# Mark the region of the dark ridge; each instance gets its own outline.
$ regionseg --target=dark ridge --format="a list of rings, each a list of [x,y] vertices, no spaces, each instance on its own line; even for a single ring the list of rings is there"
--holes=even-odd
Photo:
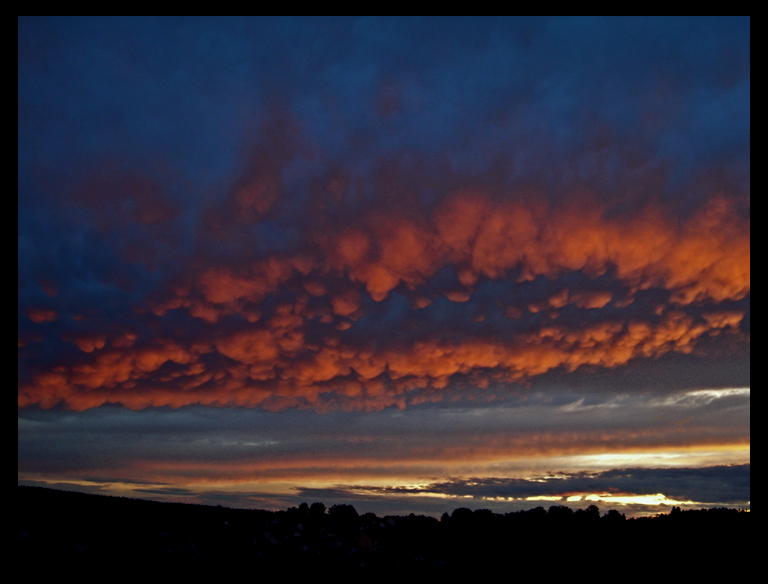
[[[318,569],[373,573],[392,569],[425,573],[475,569],[479,567],[510,568],[509,563],[538,563],[554,576],[560,565],[598,559],[603,567],[620,568],[633,557],[672,553],[680,563],[714,549],[719,557],[741,557],[750,545],[749,512],[734,509],[682,510],[676,507],[668,514],[629,520],[614,509],[602,515],[594,504],[577,512],[561,505],[504,514],[460,508],[438,519],[416,515],[379,517],[372,513],[359,515],[352,505],[335,505],[326,510],[322,503],[303,504],[283,511],[249,510],[180,503],[168,503],[23,486],[17,487],[17,558],[21,565],[56,573],[78,570],[82,573],[144,572],[157,569],[237,571],[257,569],[259,574],[288,575],[304,571],[313,575]],[[652,574],[647,564],[641,564],[636,570]]]

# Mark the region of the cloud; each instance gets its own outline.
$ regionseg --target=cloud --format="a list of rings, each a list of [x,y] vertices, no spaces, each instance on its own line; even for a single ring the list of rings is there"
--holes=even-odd
[[[59,316],[56,310],[51,309],[47,309],[39,308],[37,309],[31,309],[27,311],[27,315],[32,322],[39,324],[48,322],[52,322],[58,319]]]
[[[671,499],[706,504],[734,505],[748,503],[750,499],[750,464],[693,468],[656,469],[650,468],[612,470],[596,473],[554,473],[550,476],[529,479],[477,478],[457,480],[418,487],[360,488],[356,490],[374,493],[407,495],[420,494],[445,495],[455,497],[471,497],[475,499],[491,499],[498,498],[535,500],[536,497],[566,498],[581,495],[603,494],[606,498],[647,496],[662,493]]]
[[[651,393],[577,392],[554,388],[544,392],[530,392],[501,403],[424,404],[420,407],[363,414],[334,410],[321,415],[311,410],[274,413],[257,409],[161,408],[133,411],[115,407],[94,408],[76,415],[62,410],[23,410],[19,420],[19,472],[27,476],[31,473],[70,474],[141,480],[184,486],[196,484],[266,482],[290,480],[361,481],[391,477],[424,479],[431,476],[498,477],[501,470],[516,479],[555,470],[577,474],[584,470],[642,467],[743,463],[749,452],[749,389],[686,391],[661,396]]]
[[[222,331],[209,340],[163,341],[126,346],[119,337],[107,349],[105,337],[81,337],[75,340],[79,348],[93,356],[90,362],[58,367],[56,371],[36,373],[30,384],[20,388],[19,405],[52,405],[62,401],[70,408],[81,410],[107,403],[120,403],[132,407],[205,403],[259,405],[271,399],[275,408],[312,403],[334,394],[350,409],[377,409],[399,403],[408,393],[422,391],[434,392],[466,379],[482,386],[484,379],[497,383],[520,382],[553,370],[573,371],[584,366],[613,368],[625,365],[633,359],[658,357],[669,352],[691,353],[699,337],[736,330],[744,313],[708,314],[706,318],[697,318],[680,311],[669,311],[655,322],[610,320],[576,328],[547,324],[533,331],[516,335],[516,339],[470,338],[456,343],[427,338],[404,345],[381,343],[376,349],[358,348],[332,333],[322,345],[311,340],[304,301],[293,305],[280,305],[264,322]]]
[[[670,352],[692,353],[700,340],[725,332],[738,335],[746,310],[735,309],[750,293],[749,223],[727,198],[713,198],[685,218],[672,219],[660,204],[650,203],[631,215],[611,215],[602,203],[582,194],[553,206],[530,194],[501,199],[465,191],[449,196],[426,214],[371,211],[361,216],[358,227],[307,236],[316,244],[296,254],[271,254],[250,264],[207,263],[159,291],[167,300],[150,300],[145,323],[154,327],[183,310],[191,319],[185,330],[198,333],[159,341],[145,339],[129,346],[121,340],[134,332],[78,332],[72,335],[78,348],[91,355],[93,360],[37,373],[20,387],[19,404],[52,406],[63,401],[68,407],[80,410],[110,402],[136,407],[195,404],[262,405],[278,409],[299,405],[327,408],[338,402],[321,397],[336,393],[344,408],[374,409],[407,403],[404,396],[418,390],[414,403],[439,399],[439,391],[469,376],[481,387],[492,381],[522,382],[552,370],[572,371],[585,366],[619,368],[638,358],[655,358]],[[541,288],[543,282],[567,282],[574,274],[584,278],[576,288],[554,284],[555,293],[521,305],[497,294],[481,308],[471,300],[497,280],[520,290]],[[424,299],[438,294],[473,307],[473,331],[462,338],[450,332],[458,327],[437,305],[426,305]],[[397,305],[393,293],[413,298],[413,307],[399,312],[401,318],[394,335],[369,337],[377,317],[367,315]],[[499,319],[520,318],[526,311],[539,319],[512,324],[515,335],[497,336]],[[441,332],[419,334],[414,313],[419,307]],[[656,293],[659,299],[652,312],[630,312],[636,299]],[[32,310],[27,313],[35,323],[56,320],[57,311]],[[505,316],[486,317],[501,307]],[[174,363],[191,367],[172,371]]]
[[[83,410],[117,402],[131,408],[193,405],[372,410],[458,399],[494,399],[500,391],[518,390],[543,377],[614,371],[681,354],[705,364],[714,355],[735,354],[749,345],[750,257],[749,180],[749,19],[551,19],[471,20],[471,27],[452,19],[219,21],[209,30],[202,21],[128,19],[117,34],[110,20],[20,20],[19,315],[19,406]],[[57,128],[76,128],[67,140]]]

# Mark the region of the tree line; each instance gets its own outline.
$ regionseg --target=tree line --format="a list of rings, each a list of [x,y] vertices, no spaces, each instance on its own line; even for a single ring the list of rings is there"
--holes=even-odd
[[[750,512],[728,508],[687,510],[674,507],[667,513],[631,519],[613,508],[602,514],[596,505],[577,510],[561,505],[499,514],[487,509],[456,508],[439,519],[425,515],[379,516],[373,513],[360,513],[350,504],[325,505],[321,502],[306,503],[280,511],[232,509],[226,507],[157,502],[19,486],[17,512],[17,557],[23,562],[46,556],[54,566],[85,570],[117,565],[145,569],[157,567],[184,569],[251,567],[270,572],[325,569],[363,571],[394,569],[451,571],[479,566],[500,566],[512,560],[545,564],[571,562],[590,556],[600,557],[604,565],[626,562],[631,554],[692,553],[714,548],[719,553],[740,553],[747,543]]]

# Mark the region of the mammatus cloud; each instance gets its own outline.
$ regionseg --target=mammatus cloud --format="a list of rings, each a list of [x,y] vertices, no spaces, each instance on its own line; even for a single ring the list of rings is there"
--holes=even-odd
[[[63,337],[89,356],[73,364],[62,363],[35,373],[19,389],[19,406],[63,404],[76,411],[116,402],[131,408],[190,404],[263,406],[274,410],[294,406],[369,410],[444,399],[444,389],[469,384],[481,388],[500,383],[522,382],[552,370],[572,371],[584,366],[616,368],[638,358],[655,358],[670,352],[691,353],[699,340],[724,333],[738,334],[746,311],[737,302],[750,294],[750,225],[727,197],[712,198],[686,217],[676,216],[659,203],[648,203],[638,211],[623,214],[581,192],[554,206],[530,194],[501,198],[465,191],[453,194],[423,214],[371,210],[336,230],[310,231],[296,253],[269,254],[255,261],[235,264],[207,259],[158,292],[166,298],[135,307],[145,326],[156,327],[172,314],[191,323],[185,336],[161,335],[153,339],[139,338],[134,329],[104,333],[68,334]],[[463,325],[440,314],[440,302],[471,306],[496,281],[507,288],[477,305],[470,334],[451,334]],[[401,312],[393,333],[373,330],[374,315],[388,309],[396,297],[407,299],[410,307]],[[26,313],[36,325],[58,319],[55,310],[33,309]],[[552,292],[526,297],[521,293],[544,282]],[[640,299],[647,305],[643,311],[631,306]],[[582,280],[574,289],[572,275]]]
[[[213,405],[369,410],[469,396],[484,399],[548,375],[605,371],[675,354],[706,360],[719,351],[748,346],[750,273],[749,172],[749,19],[627,19],[221,19],[214,22],[182,19],[25,19],[19,20],[19,406],[83,410],[114,402],[136,409],[158,406]]]
[[[31,321],[37,324],[48,322],[52,322],[58,319],[58,314],[55,310],[49,309],[39,308],[35,308],[37,309],[32,309],[27,312],[27,315]]]
[[[749,292],[749,221],[740,216],[732,202],[722,196],[711,200],[689,218],[679,219],[661,204],[649,204],[639,212],[626,216],[609,216],[610,209],[581,192],[560,205],[551,205],[529,193],[497,201],[481,194],[463,192],[449,197],[423,218],[379,210],[366,213],[351,226],[307,235],[311,249],[297,255],[275,255],[244,266],[214,265],[188,277],[193,285],[176,289],[177,297],[155,306],[157,313],[186,306],[197,317],[214,322],[225,315],[239,312],[246,303],[259,303],[287,282],[298,277],[312,296],[325,296],[337,285],[363,287],[374,301],[380,302],[400,286],[415,294],[447,266],[452,266],[464,291],[453,295],[470,299],[473,287],[481,277],[491,280],[504,278],[514,271],[517,282],[529,281],[541,276],[553,280],[568,272],[583,272],[594,279],[611,270],[615,280],[633,292],[654,287],[669,291],[672,304],[686,305],[696,301],[739,300]],[[359,300],[351,300],[349,288],[341,298],[334,298],[335,314],[352,315]],[[604,291],[597,299],[572,299],[580,306],[598,308],[610,302],[610,292]],[[322,285],[327,277],[330,286]]]

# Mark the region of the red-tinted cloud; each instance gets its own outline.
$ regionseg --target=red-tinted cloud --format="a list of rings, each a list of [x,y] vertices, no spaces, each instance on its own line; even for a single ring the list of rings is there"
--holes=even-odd
[[[59,317],[58,312],[52,309],[37,308],[35,309],[31,309],[27,311],[27,315],[31,321],[38,324],[56,321]]]
[[[410,345],[384,346],[376,350],[360,349],[331,337],[327,344],[315,345],[307,341],[302,303],[281,306],[267,322],[229,333],[221,332],[209,343],[182,345],[174,341],[156,342],[151,345],[107,348],[101,339],[78,342],[95,357],[87,364],[57,367],[54,371],[38,374],[19,393],[19,406],[36,404],[48,407],[60,402],[78,410],[113,402],[139,408],[148,406],[202,404],[262,406],[277,409],[294,406],[339,407],[350,409],[379,409],[393,405],[404,407],[412,393],[417,402],[441,400],[441,392],[455,376],[474,376],[473,385],[482,387],[482,380],[521,381],[559,368],[569,372],[585,365],[611,368],[621,366],[638,357],[656,357],[672,351],[690,353],[699,338],[737,327],[744,314],[715,312],[700,320],[672,310],[657,322],[631,321],[627,323],[608,321],[572,330],[553,324],[519,337],[514,341],[467,339],[459,344],[426,339]],[[218,355],[227,359],[212,365],[205,355]]]
[[[529,192],[503,199],[469,190],[450,195],[427,213],[375,209],[331,230],[309,231],[300,252],[267,255],[253,261],[231,263],[203,258],[164,291],[164,299],[150,302],[151,314],[160,319],[178,309],[202,324],[204,333],[138,342],[134,332],[72,334],[68,337],[90,357],[83,364],[64,364],[33,375],[19,390],[19,405],[65,403],[69,408],[84,409],[113,401],[131,407],[192,404],[247,405],[278,409],[289,407],[372,409],[442,399],[445,390],[463,378],[477,387],[526,380],[553,370],[572,371],[582,366],[613,368],[670,352],[690,353],[699,339],[737,329],[746,312],[717,305],[742,299],[750,292],[750,225],[725,197],[713,199],[685,219],[652,202],[632,213],[618,213],[588,194],[578,193],[555,205]],[[494,299],[515,321],[527,312],[547,317],[513,335],[499,336],[480,327],[462,336],[423,332],[409,314],[393,324],[393,334],[377,332],[362,341],[358,333],[367,297],[382,304],[395,289],[409,298],[413,316],[443,295],[454,303],[469,303],[481,281],[515,278],[519,285],[541,276],[552,282],[576,272],[590,282],[601,276],[599,288],[560,286],[546,296],[516,307],[502,298]],[[604,309],[632,307],[633,296],[651,288],[667,295],[654,314],[630,313],[624,318],[599,316]],[[248,183],[233,199],[256,210],[270,206],[267,186]],[[559,312],[571,308],[591,313],[581,324],[561,320]],[[33,322],[48,322],[58,317],[54,310],[29,310]],[[470,321],[481,327],[493,327],[485,309],[476,311]],[[457,281],[445,281],[444,268],[452,268]],[[453,322],[444,322],[443,334],[455,329]]]
[[[321,254],[274,257],[241,268],[213,267],[200,272],[196,284],[206,301],[220,305],[242,300],[259,302],[298,271],[305,275],[316,268],[321,274],[361,284],[374,301],[381,301],[402,282],[413,290],[426,282],[445,266],[454,265],[461,285],[472,287],[480,277],[497,279],[519,269],[523,280],[541,276],[556,278],[566,271],[580,271],[594,277],[613,269],[619,281],[637,288],[661,287],[672,292],[672,301],[683,305],[702,300],[742,299],[750,290],[750,245],[748,220],[741,219],[726,198],[714,199],[686,221],[677,220],[662,207],[650,205],[636,215],[610,217],[598,203],[585,196],[573,203],[549,207],[529,196],[516,201],[495,201],[484,195],[464,192],[448,198],[425,221],[394,213],[372,212],[363,218],[361,225],[316,236]],[[598,308],[610,302],[610,291],[572,298],[577,306]],[[447,291],[455,300],[465,300],[469,292]]]

